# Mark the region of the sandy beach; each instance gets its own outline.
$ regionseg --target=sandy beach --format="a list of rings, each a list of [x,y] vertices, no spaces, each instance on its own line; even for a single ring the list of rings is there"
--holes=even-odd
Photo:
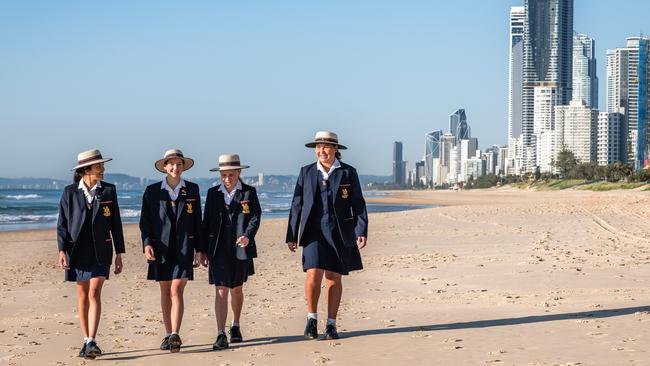
[[[362,251],[365,269],[344,278],[344,294],[338,322],[342,338],[336,341],[310,341],[302,339],[305,311],[300,253],[289,253],[284,242],[286,220],[265,220],[258,234],[256,273],[246,285],[242,329],[245,342],[224,351],[212,352],[216,326],[213,312],[214,288],[207,284],[207,270],[199,269],[185,291],[186,307],[181,335],[185,345],[176,355],[157,350],[163,335],[157,283],[146,281],[146,262],[142,254],[138,226],[125,226],[127,249],[124,272],[107,280],[103,294],[103,313],[97,340],[105,355],[92,362],[76,357],[82,338],[77,319],[74,285],[63,281],[63,274],[56,264],[55,230],[0,232],[0,289],[0,365],[82,365],[86,364],[159,365],[405,365],[650,365],[650,192],[636,190],[601,192],[579,191],[537,192],[504,188],[463,192],[441,191],[396,192],[373,202],[433,204],[441,207],[371,215],[368,247]],[[324,295],[319,308],[320,319],[326,318]],[[324,329],[324,320],[319,320],[319,332]]]

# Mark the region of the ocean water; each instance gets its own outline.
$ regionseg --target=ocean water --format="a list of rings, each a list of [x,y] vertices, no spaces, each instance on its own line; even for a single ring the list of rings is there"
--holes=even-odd
[[[0,189],[0,231],[51,228],[56,227],[60,199],[62,191],[56,190],[32,190],[28,189],[14,190]],[[263,212],[262,218],[283,218],[288,216],[292,196],[291,192],[266,191],[260,187],[258,194]],[[123,223],[137,223],[139,219],[142,196],[143,191],[118,190],[118,200],[120,207],[120,212]],[[368,204],[368,212],[389,212],[431,207],[426,205],[402,205]],[[382,192],[370,191],[364,193],[364,197],[379,197],[386,194]],[[202,196],[202,206],[206,197]]]

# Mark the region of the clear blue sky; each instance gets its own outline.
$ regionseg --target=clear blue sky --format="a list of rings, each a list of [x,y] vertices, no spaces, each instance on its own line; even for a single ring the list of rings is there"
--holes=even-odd
[[[78,152],[94,146],[115,160],[106,167],[111,171],[138,176],[156,176],[152,163],[169,147],[179,147],[198,162],[187,177],[208,176],[220,153],[238,152],[251,168],[248,173],[296,174],[300,165],[313,161],[313,153],[302,146],[320,129],[334,130],[349,147],[343,158],[364,173],[391,175],[392,141],[403,140],[409,167],[423,155],[423,135],[428,131],[447,128],[447,116],[457,108],[466,108],[473,135],[479,138],[480,147],[506,143],[507,116],[508,16],[510,6],[523,4],[523,0],[387,1],[109,1],[0,1],[0,132],[5,164],[0,177],[68,177]],[[575,30],[596,38],[602,109],[605,95],[605,49],[624,46],[626,37],[650,32],[650,0],[575,0]]]

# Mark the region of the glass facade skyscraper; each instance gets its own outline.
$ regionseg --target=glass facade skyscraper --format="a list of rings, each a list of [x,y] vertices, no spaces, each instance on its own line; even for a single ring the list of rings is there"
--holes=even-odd
[[[424,156],[425,172],[427,184],[430,184],[431,182],[436,180],[437,167],[440,163],[440,139],[443,134],[443,130],[439,130],[430,132],[425,135],[425,152]]]
[[[552,87],[557,89],[558,105],[567,105],[572,96],[572,88],[573,22],[573,0],[525,0],[524,45],[523,72],[522,105],[522,140],[525,166],[528,171],[533,171],[536,165],[535,156],[535,139],[533,134],[534,122],[534,93],[535,87]]]
[[[622,134],[626,137],[625,150],[626,161],[634,164],[635,169],[640,169],[648,166],[648,107],[650,103],[648,96],[649,62],[650,40],[645,37],[629,37],[626,47],[608,51],[607,77],[607,111],[612,112],[618,112],[623,114]]]
[[[525,12],[525,7],[521,6],[511,7],[510,14],[510,25],[509,40],[510,44],[509,55],[509,92],[508,115],[508,165],[517,171],[522,163],[521,149],[516,148],[517,143],[520,139],[522,132],[522,98],[523,76],[523,47]]]
[[[596,74],[595,41],[586,35],[575,33],[573,39],[573,79],[572,100],[576,100],[581,102],[588,107],[598,108],[598,79]]]
[[[470,128],[467,122],[466,114],[464,109],[459,109],[450,115],[449,120],[449,133],[455,136],[457,140],[466,139],[471,137],[471,133]]]

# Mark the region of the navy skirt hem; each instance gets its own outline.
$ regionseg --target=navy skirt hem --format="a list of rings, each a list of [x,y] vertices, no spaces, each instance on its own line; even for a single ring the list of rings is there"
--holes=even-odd
[[[65,280],[69,282],[85,282],[97,277],[105,277],[105,279],[109,279],[110,269],[110,265],[93,264],[88,266],[81,266],[67,269],[65,275]]]
[[[254,274],[254,264],[252,259],[242,260],[235,259],[231,261],[223,263],[221,262],[210,262],[209,269],[209,284],[217,286],[221,286],[231,288],[242,286],[247,281],[248,277]]]
[[[176,279],[184,279],[193,280],[193,265],[185,265],[178,263],[173,263],[169,261],[163,264],[155,262],[148,265],[147,280],[160,281],[170,281]]]

